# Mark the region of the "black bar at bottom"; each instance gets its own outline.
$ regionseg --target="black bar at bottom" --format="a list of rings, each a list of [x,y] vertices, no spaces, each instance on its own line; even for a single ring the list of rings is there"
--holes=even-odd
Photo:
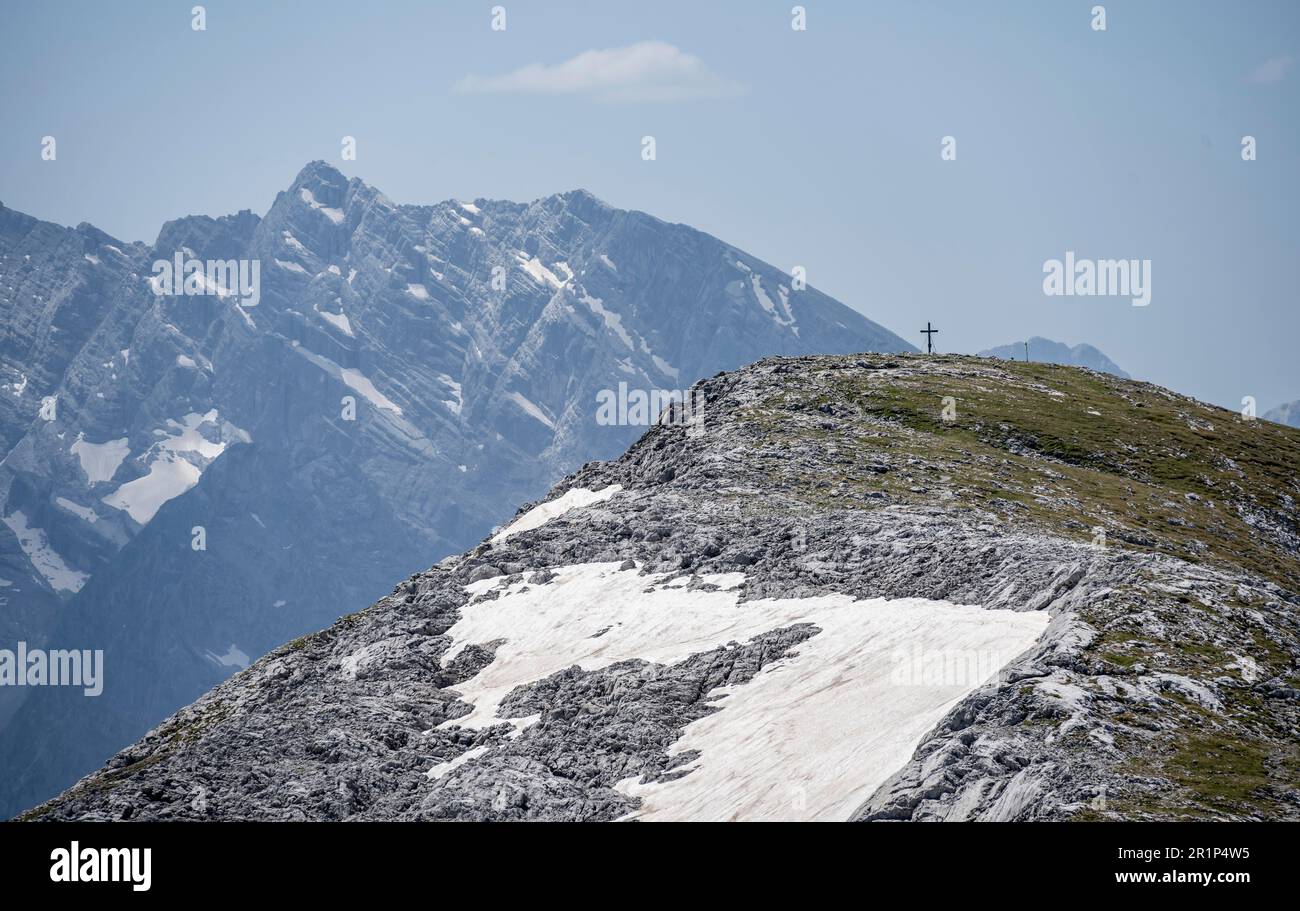
[[[1283,871],[1296,828],[1286,823],[1200,823],[748,825],[444,824],[363,823],[77,824],[0,823],[0,880],[19,893],[114,893],[127,900],[148,895],[196,897],[195,887],[226,888],[230,897],[339,897],[352,893],[374,896],[374,889],[479,887],[489,896],[502,887],[571,894],[579,885],[590,900],[600,896],[592,887],[676,892],[701,875],[725,891],[842,883],[865,895],[865,888],[922,890],[916,894],[988,894],[989,889],[1049,888],[1069,897],[1099,893],[1151,896],[1185,894],[1195,888],[1224,899],[1263,886],[1275,889],[1294,883],[1293,870]]]

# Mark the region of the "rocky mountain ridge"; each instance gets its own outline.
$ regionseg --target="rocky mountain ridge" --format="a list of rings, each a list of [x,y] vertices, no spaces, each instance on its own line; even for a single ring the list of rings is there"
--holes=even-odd
[[[590,463],[556,486],[544,502],[493,539],[413,576],[372,607],[280,648],[186,708],[63,795],[27,814],[42,819],[419,819],[828,818],[933,820],[1299,818],[1300,627],[1296,505],[1300,435],[1150,386],[1062,366],[949,357],[855,355],[768,359],[698,384],[709,404],[704,426],[656,425],[615,461]]]
[[[471,544],[583,461],[617,455],[646,428],[631,421],[598,421],[600,392],[682,390],[699,378],[768,354],[910,348],[904,341],[812,288],[797,289],[781,271],[695,229],[611,207],[581,190],[524,203],[486,200],[403,206],[320,161],[307,165],[264,215],[189,216],[165,224],[154,245],[122,243],[89,226],[63,228],[0,209],[0,519],[1,636],[5,642],[105,650],[106,690],[97,701],[60,691],[6,688],[0,694],[0,807],[12,811],[57,791],[170,713],[273,647],[375,599],[397,579]],[[185,294],[155,294],[156,263],[181,261],[257,263],[256,301],[204,276]]]

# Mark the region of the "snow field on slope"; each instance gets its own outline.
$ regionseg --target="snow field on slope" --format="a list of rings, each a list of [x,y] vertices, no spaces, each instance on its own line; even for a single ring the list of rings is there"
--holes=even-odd
[[[644,802],[631,818],[654,820],[843,820],[910,757],[923,736],[962,698],[986,681],[972,675],[930,683],[906,672],[905,662],[919,654],[981,655],[980,667],[997,669],[1038,640],[1049,622],[1045,613],[986,609],[918,598],[854,600],[844,595],[739,602],[740,572],[703,578],[725,588],[716,591],[688,590],[680,577],[644,576],[608,563],[562,567],[547,584],[514,583],[497,599],[466,605],[449,633],[453,641],[443,661],[450,662],[467,646],[503,639],[490,666],[455,688],[474,711],[443,725],[478,729],[507,722],[521,728],[535,719],[498,719],[499,703],[517,686],[533,683],[575,664],[590,672],[633,658],[666,665],[794,624],[812,624],[821,631],[744,684],[715,691],[708,697],[716,712],[687,726],[671,752],[701,751],[686,776],[662,783],[619,782],[619,790]],[[495,586],[500,578],[473,582],[466,590],[475,595]]]

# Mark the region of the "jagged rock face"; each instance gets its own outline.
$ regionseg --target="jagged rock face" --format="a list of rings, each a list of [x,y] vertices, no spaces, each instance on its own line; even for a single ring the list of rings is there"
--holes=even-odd
[[[1062,367],[902,355],[771,359],[699,384],[710,405],[704,426],[655,426],[617,461],[590,463],[552,490],[545,513],[407,580],[371,608],[279,649],[194,703],[30,818],[61,819],[450,819],[789,818],[917,819],[1299,818],[1300,638],[1296,504],[1300,433],[1266,422],[1252,422],[1155,387]],[[1011,631],[996,664],[963,681],[881,673],[899,659],[877,639],[904,630],[891,649],[924,639],[922,663],[995,628]],[[726,789],[732,774],[749,783],[785,782],[777,788]],[[867,698],[834,699],[865,681]]]
[[[615,457],[646,428],[597,422],[597,394],[626,382],[632,390],[684,389],[699,378],[772,354],[911,349],[904,341],[811,288],[799,291],[777,270],[699,231],[609,207],[581,190],[523,204],[489,201],[406,207],[321,163],[313,163],[261,218],[251,213],[169,221],[153,246],[118,242],[88,226],[61,229],[0,207],[0,413],[0,598],[0,641],[105,650],[105,693],[95,701],[64,691],[0,691],[0,810],[15,811],[61,788],[183,704],[275,646],[374,600],[398,578],[477,541],[525,502],[589,459]],[[155,295],[154,264],[178,254],[201,260],[257,260],[261,295],[255,306],[229,295]],[[42,401],[53,397],[53,419],[38,416]]]
[[[1071,346],[1053,340],[1035,336],[1024,342],[1016,342],[978,352],[980,356],[1023,361],[1028,354],[1028,360],[1041,362],[1084,367],[1126,379],[1130,376],[1101,351],[1089,344],[1079,344]]]

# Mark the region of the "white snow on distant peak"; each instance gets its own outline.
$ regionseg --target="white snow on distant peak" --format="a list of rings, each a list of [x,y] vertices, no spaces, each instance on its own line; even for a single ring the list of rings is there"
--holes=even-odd
[[[197,364],[193,359],[186,355],[178,355],[176,359],[176,364],[184,368],[193,369],[197,369]]]
[[[110,480],[129,453],[129,443],[126,437],[101,443],[88,443],[82,434],[78,434],[77,440],[70,446],[70,451],[78,457],[81,467],[87,478],[88,485]]]
[[[480,209],[472,203],[462,202],[458,202],[459,206],[466,211],[474,215],[480,214]]]
[[[498,718],[501,702],[513,690],[575,665],[589,672],[636,659],[666,665],[801,623],[818,630],[744,683],[713,691],[709,698],[718,710],[688,725],[670,752],[698,751],[698,757],[681,768],[688,773],[665,782],[641,783],[636,776],[616,783],[617,790],[644,801],[628,818],[651,820],[844,820],[911,756],[923,736],[958,702],[1040,638],[1050,620],[1045,613],[992,610],[920,598],[856,600],[841,594],[744,601],[734,579],[701,577],[723,590],[690,589],[669,574],[645,576],[611,562],[560,567],[551,581],[537,586],[524,581],[506,586],[495,600],[470,601],[447,633],[453,641],[442,660],[449,663],[468,646],[500,640],[491,663],[455,688],[472,713],[442,724],[472,729],[506,723],[520,729],[533,720]],[[912,667],[918,656],[937,655],[963,660],[972,655],[983,659],[967,673],[927,678]],[[500,577],[470,586],[475,595],[502,582]]]
[[[307,249],[289,230],[282,230],[282,237],[286,244],[288,246],[295,251],[304,254],[310,254]]]
[[[427,301],[430,299],[426,286],[420,283],[408,283],[407,288],[407,293],[420,300]]]
[[[103,498],[103,502],[112,507],[126,511],[141,525],[147,524],[164,503],[186,492],[197,483],[201,475],[201,470],[190,462],[181,458],[170,457],[159,459],[152,463],[149,474],[123,485],[115,492]]]
[[[92,524],[98,521],[98,516],[93,509],[86,507],[60,496],[55,498],[56,504],[65,510],[81,518],[85,521]]]
[[[343,368],[331,359],[310,351],[300,345],[295,344],[293,350],[321,369],[338,379],[379,409],[390,413],[412,438],[420,438],[420,432],[402,417],[403,413],[402,408],[384,395],[368,377],[355,368]]]
[[[346,280],[350,286],[357,274],[357,269],[349,269],[349,273]]]
[[[336,276],[340,276],[341,274],[340,268],[336,265],[331,264],[327,267],[327,271],[332,274]]]
[[[235,309],[239,314],[248,328],[255,331],[257,327],[255,322],[251,316],[240,303],[235,303]]]
[[[789,290],[784,284],[778,285],[778,293],[780,298],[781,306],[786,318],[786,324],[790,326],[795,335],[799,335],[799,329],[795,324],[795,319],[790,305],[789,294]]]
[[[319,203],[311,192],[305,186],[300,189],[300,198],[311,208],[320,212],[324,215],[333,223],[337,225],[344,221],[344,213],[340,210],[336,208],[331,208]]]
[[[99,265],[101,261],[99,257],[95,255],[91,254],[84,254],[84,259],[89,262],[95,265]]]
[[[661,373],[674,379],[678,379],[680,370],[654,352],[642,336],[639,340],[642,352],[651,357],[654,364]]]
[[[16,511],[0,520],[10,528],[32,565],[55,591],[78,592],[90,576],[69,567],[61,556],[51,547],[43,530],[29,525],[23,511]]]
[[[356,337],[346,314],[342,313],[335,314],[321,309],[319,304],[313,304],[314,311],[321,317],[328,322],[345,335],[349,337]]]
[[[462,385],[446,374],[439,374],[437,378],[450,389],[455,399],[442,400],[453,413],[459,415],[463,407],[463,400]]]
[[[533,402],[518,392],[512,392],[507,395],[507,398],[521,408],[525,413],[544,424],[552,430],[557,429],[554,421],[549,417]]]
[[[278,266],[286,270],[302,274],[307,274],[307,270],[299,264],[295,262],[281,260],[277,258],[273,260]]]
[[[670,376],[674,379],[678,379],[679,373],[678,369],[656,354],[651,353],[651,357],[654,363],[659,370],[666,375]]]
[[[251,658],[236,645],[233,642],[222,656],[210,651],[205,652],[207,658],[222,667],[233,667],[245,670],[251,662]]]
[[[595,314],[600,316],[607,328],[614,332],[629,349],[634,349],[634,344],[631,336],[623,326],[621,315],[608,310],[604,308],[602,299],[592,296],[584,291],[580,300]]]
[[[609,257],[603,253],[599,254],[599,258],[603,264],[613,271],[617,272],[618,271],[617,267]]]
[[[748,273],[752,272],[751,268],[746,264],[739,260],[735,260],[735,266],[742,271]]]
[[[12,394],[16,397],[20,397],[25,390],[28,384],[28,378],[26,374],[21,374],[21,381],[17,382],[12,385]]]
[[[138,458],[147,462],[148,474],[122,485],[114,492],[102,498],[104,504],[126,511],[138,524],[147,525],[163,505],[196,485],[206,467],[226,450],[230,442],[251,442],[251,437],[244,431],[225,421],[221,421],[217,409],[203,413],[189,412],[179,421],[169,419],[165,428],[154,431],[163,437]],[[218,436],[216,441],[208,439],[208,435]]]
[[[558,261],[553,264],[554,268],[563,274],[562,283],[567,284],[574,276],[574,272],[567,262],[563,261]]]
[[[515,255],[522,269],[538,281],[558,289],[566,284],[549,269],[536,257],[529,258],[520,254]]]
[[[492,537],[491,544],[498,544],[508,539],[512,535],[537,528],[573,509],[580,508],[606,501],[622,490],[622,485],[609,485],[598,492],[582,488],[572,488],[559,497],[534,507],[511,523]]]
[[[340,372],[343,382],[348,386],[359,393],[373,404],[380,408],[401,416],[403,412],[399,406],[378,390],[372,381],[355,368],[342,368]]]
[[[794,321],[789,311],[788,303],[785,304],[785,316],[779,314],[776,306],[767,293],[759,276],[751,271],[750,280],[752,289],[762,309],[768,313],[776,324],[783,328],[790,326]]]

